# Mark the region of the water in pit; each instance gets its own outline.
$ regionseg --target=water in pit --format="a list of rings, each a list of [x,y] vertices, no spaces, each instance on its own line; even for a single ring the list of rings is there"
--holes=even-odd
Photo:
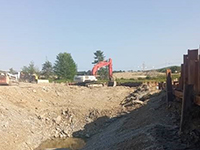
[[[84,140],[77,138],[68,138],[66,139],[57,139],[47,140],[40,144],[40,146],[34,150],[78,150],[84,147],[85,145],[85,144]]]

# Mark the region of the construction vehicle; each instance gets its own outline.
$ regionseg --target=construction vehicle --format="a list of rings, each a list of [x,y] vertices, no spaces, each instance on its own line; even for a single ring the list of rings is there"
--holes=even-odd
[[[38,75],[36,74],[32,74],[30,80],[31,83],[37,83],[38,81]]]
[[[19,83],[20,73],[19,71],[17,74],[15,74],[7,73],[8,77],[9,77],[10,83],[17,83],[18,84]]]
[[[23,82],[33,83],[37,83],[38,82],[38,78],[37,74],[29,74],[24,72],[20,72],[20,81]]]
[[[0,74],[0,85],[10,85],[14,83],[18,83],[16,84],[20,83],[18,81],[19,77],[19,73],[14,75],[13,74],[1,71]]]
[[[10,83],[9,77],[6,72],[0,72],[0,85],[9,85]]]
[[[41,84],[42,82],[42,84],[45,83],[49,83],[49,80],[44,78],[45,77],[39,76],[38,75],[34,73],[32,74],[24,72],[20,72],[20,79],[19,77],[20,82],[33,83]]]
[[[77,74],[74,78],[74,81],[79,82],[86,82],[97,81],[96,77],[92,75],[91,75],[77,76]]]
[[[75,82],[78,83],[80,84],[78,85],[89,85],[94,84],[94,86],[96,82],[94,81],[97,81],[96,76],[97,76],[97,72],[100,68],[108,66],[109,74],[109,79],[108,86],[116,86],[116,82],[114,81],[112,67],[112,60],[111,58],[107,61],[102,61],[96,64],[93,68],[91,74],[93,75],[91,75],[75,76],[74,79]]]

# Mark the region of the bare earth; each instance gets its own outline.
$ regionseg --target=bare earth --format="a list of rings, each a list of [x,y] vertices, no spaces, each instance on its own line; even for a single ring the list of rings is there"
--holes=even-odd
[[[37,147],[45,140],[55,138],[60,138],[64,139],[68,137],[73,137],[85,139],[86,143],[82,150],[156,150],[198,149],[199,137],[196,131],[189,136],[191,138],[180,137],[178,133],[179,129],[180,107],[180,103],[175,104],[173,107],[169,108],[166,105],[164,92],[159,94],[155,87],[151,87],[143,86],[138,88],[120,87],[107,87],[91,88],[76,86],[70,86],[63,84],[43,84],[45,85],[20,83],[18,86],[0,86],[0,133],[1,137],[0,144],[0,150],[41,150]]]
[[[57,84],[40,85],[32,84],[21,84],[18,86],[0,86],[0,133],[1,137],[0,144],[0,149],[5,150],[12,150],[10,149],[22,150],[35,149],[41,142],[53,137],[71,137],[73,132],[83,129],[85,124],[92,122],[95,119],[102,116],[115,117],[122,111],[122,107],[119,105],[122,100],[134,90],[127,87],[117,87],[113,88],[109,87],[94,88],[92,89],[85,87],[69,86]]]

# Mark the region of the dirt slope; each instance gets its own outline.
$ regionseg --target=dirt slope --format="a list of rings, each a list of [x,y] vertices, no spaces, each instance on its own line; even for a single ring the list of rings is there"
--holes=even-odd
[[[172,107],[168,108],[166,104],[165,97],[165,93],[161,93],[160,95],[153,97],[146,101],[144,105],[128,114],[127,114],[116,120],[105,129],[103,131],[89,139],[86,145],[82,150],[103,150],[101,149],[108,150],[182,150],[187,149],[194,150],[198,150],[200,145],[199,143],[200,141],[199,132],[195,131],[196,132],[189,132],[183,135],[179,135],[180,109],[180,103],[174,102]]]

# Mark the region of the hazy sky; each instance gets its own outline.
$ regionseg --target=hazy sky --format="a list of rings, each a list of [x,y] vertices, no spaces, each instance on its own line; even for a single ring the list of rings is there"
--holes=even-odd
[[[146,67],[150,68],[155,67],[162,67],[167,65],[180,64],[184,53],[187,53],[187,49],[198,48],[200,36],[200,0],[0,0],[0,70],[6,70],[12,67],[19,71],[24,65],[28,65],[30,61],[34,61],[40,69],[46,58],[54,64],[57,54],[61,52],[67,52],[71,54],[78,66],[78,70],[87,70],[92,69],[93,53],[97,50],[102,50],[107,58],[112,58],[114,70],[138,70],[144,61]]]

